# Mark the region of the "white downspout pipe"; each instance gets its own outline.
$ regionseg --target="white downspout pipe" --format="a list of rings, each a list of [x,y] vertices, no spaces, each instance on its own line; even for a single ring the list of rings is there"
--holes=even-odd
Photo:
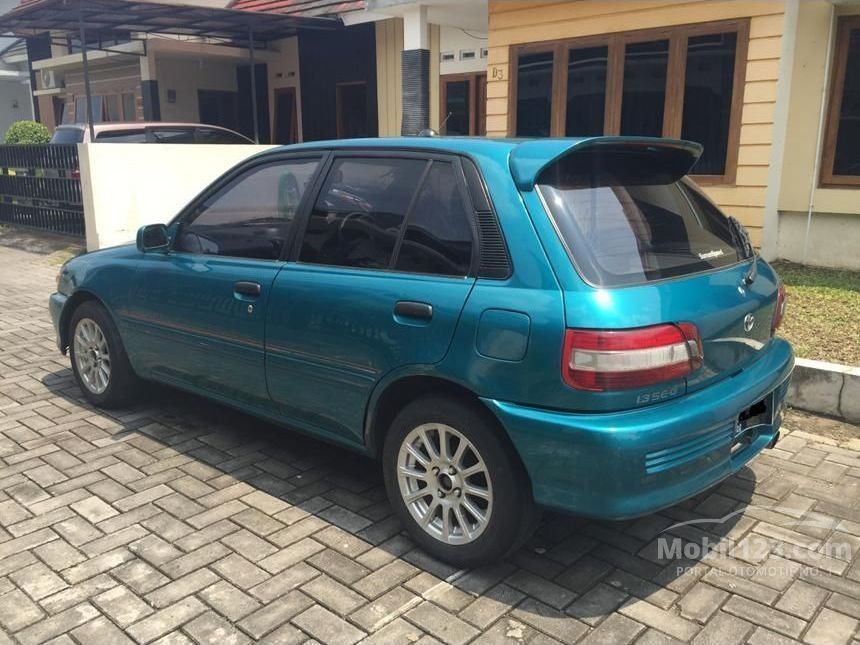
[[[802,263],[806,265],[809,239],[811,230],[816,191],[820,177],[820,165],[822,153],[823,136],[826,120],[827,99],[830,79],[830,67],[833,54],[833,40],[835,28],[835,5],[830,4],[830,20],[827,43],[825,51],[826,56],[824,72],[824,80],[822,86],[820,104],[820,113],[817,134],[814,160],[809,193],[807,218],[802,257]]]

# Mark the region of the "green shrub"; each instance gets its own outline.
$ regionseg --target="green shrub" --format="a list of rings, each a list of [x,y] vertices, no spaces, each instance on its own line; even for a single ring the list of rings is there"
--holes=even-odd
[[[48,128],[42,124],[34,121],[16,121],[8,129],[5,135],[5,144],[41,144],[48,143],[51,138]]]

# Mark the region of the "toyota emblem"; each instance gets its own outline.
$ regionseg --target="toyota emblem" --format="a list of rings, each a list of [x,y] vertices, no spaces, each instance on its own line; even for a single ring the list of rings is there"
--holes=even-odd
[[[751,314],[747,314],[744,318],[743,324],[745,332],[751,332],[755,324],[755,317]]]

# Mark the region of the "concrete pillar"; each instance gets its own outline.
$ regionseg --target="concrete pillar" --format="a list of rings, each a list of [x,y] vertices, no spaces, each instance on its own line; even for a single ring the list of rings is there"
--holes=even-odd
[[[404,45],[402,53],[402,78],[403,98],[402,105],[403,113],[401,135],[414,135],[430,126],[430,37],[426,5],[416,5],[408,9],[403,15],[404,25]]]

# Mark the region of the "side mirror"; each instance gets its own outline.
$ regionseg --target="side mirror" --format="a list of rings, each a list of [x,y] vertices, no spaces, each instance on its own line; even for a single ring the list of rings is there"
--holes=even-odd
[[[136,244],[139,251],[144,253],[151,252],[167,252],[169,245],[169,238],[167,226],[163,224],[153,224],[143,226],[137,231]]]

